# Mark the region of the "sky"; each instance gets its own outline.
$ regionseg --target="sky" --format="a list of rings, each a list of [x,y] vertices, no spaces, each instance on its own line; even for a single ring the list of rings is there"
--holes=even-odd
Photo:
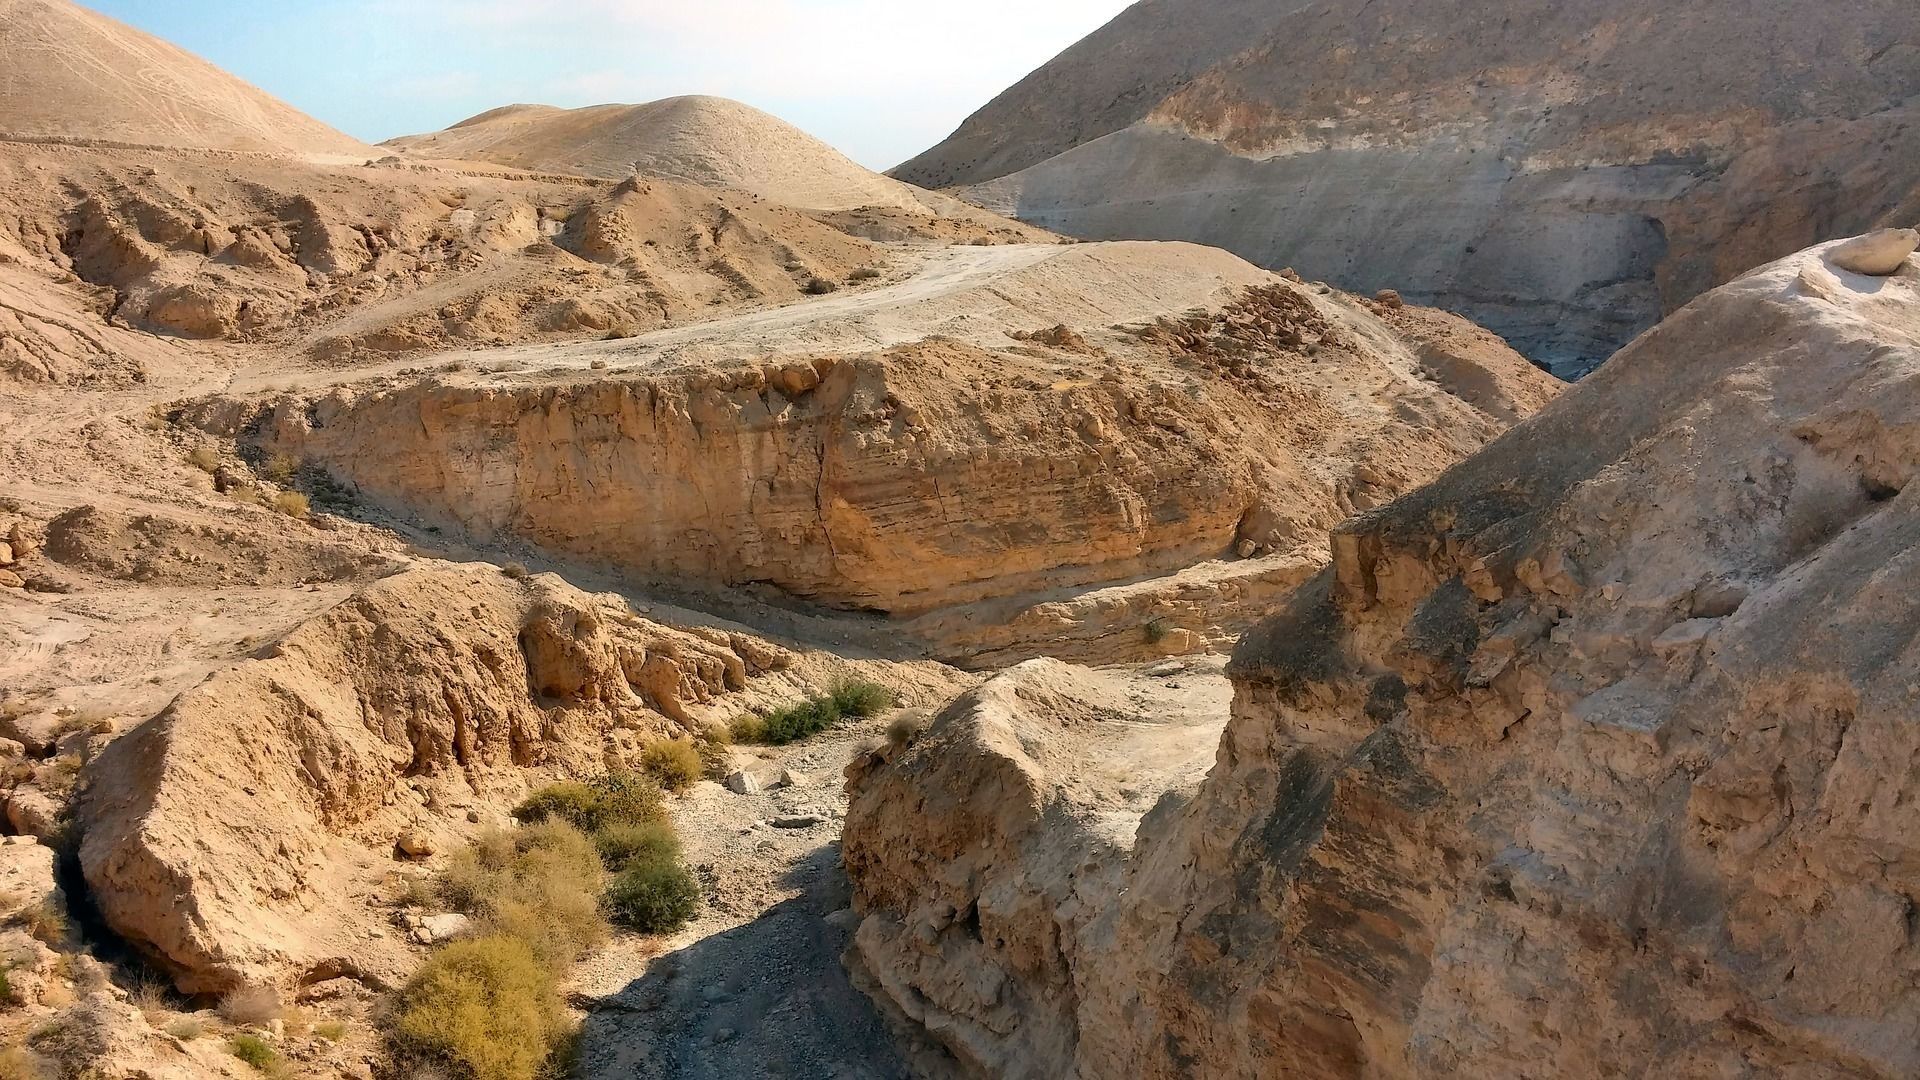
[[[366,142],[434,130],[506,103],[539,103],[570,107],[699,93],[737,98],[794,123],[872,168],[886,170],[939,142],[993,96],[1123,10],[1131,0],[772,0],[81,0],[86,5],[165,38]]]

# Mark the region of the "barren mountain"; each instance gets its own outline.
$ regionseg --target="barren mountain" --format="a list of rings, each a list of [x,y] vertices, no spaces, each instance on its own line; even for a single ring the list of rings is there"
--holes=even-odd
[[[900,178],[930,186],[965,185],[968,199],[1078,237],[1183,239],[1219,245],[1267,266],[1289,266],[1355,290],[1390,286],[1477,318],[1536,359],[1582,371],[1695,295],[1755,265],[1812,243],[1920,215],[1920,157],[1913,134],[1920,83],[1920,12],[1896,0],[1855,0],[1814,6],[1785,0],[1487,4],[1338,0],[1320,5],[1146,0],[997,99],[946,142],[897,170]]]
[[[395,139],[388,144],[418,158],[485,161],[540,172],[619,179],[640,175],[745,191],[788,206],[817,210],[847,210],[865,206],[924,209],[911,187],[867,170],[828,145],[777,118],[736,101],[708,96],[683,96],[637,105],[606,105],[569,110],[539,105],[513,105],[481,114],[444,131]]]
[[[0,0],[0,138],[259,152],[306,157],[363,160],[379,156],[376,150],[318,121],[175,46],[65,0]]]
[[[1916,678],[1912,487],[1920,344],[1920,264],[1879,279],[1841,269],[1830,246],[1790,257],[1701,298],[1527,422],[1425,488],[1336,529],[1333,564],[1240,643],[1229,669],[1235,699],[1210,774],[1178,757],[1187,735],[1115,724],[1089,735],[1115,708],[1043,668],[1023,667],[954,704],[913,748],[879,751],[853,767],[845,856],[864,920],[854,939],[865,984],[972,1075],[1027,1077],[1586,1075],[1907,1077],[1918,1069],[1910,898],[1917,890],[1910,711]],[[1098,774],[1120,738],[1143,739],[1186,767],[1154,780]]]

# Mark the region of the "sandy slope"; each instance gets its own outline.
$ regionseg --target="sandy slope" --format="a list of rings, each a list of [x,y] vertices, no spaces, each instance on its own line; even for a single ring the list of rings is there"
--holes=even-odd
[[[717,97],[683,96],[637,105],[613,104],[570,110],[538,105],[513,105],[481,114],[441,132],[404,137],[387,144],[419,158],[479,160],[544,172],[619,179],[636,173],[746,191],[794,207],[818,210],[846,210],[866,206],[925,209],[910,187],[867,170],[819,140],[777,118],[739,102]]]
[[[349,159],[376,158],[378,152],[175,46],[65,0],[0,0],[0,133],[9,137],[245,151]]]

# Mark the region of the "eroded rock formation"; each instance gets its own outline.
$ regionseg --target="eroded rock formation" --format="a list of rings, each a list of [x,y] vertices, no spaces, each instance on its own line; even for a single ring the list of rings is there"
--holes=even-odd
[[[1131,839],[1117,840],[1088,821],[1089,795],[1041,751],[1060,731],[990,737],[973,710],[951,709],[916,747],[853,772],[847,859],[864,919],[852,957],[884,999],[945,1044],[973,1075],[1040,1077],[1580,1075],[1908,1077],[1920,1068],[1912,913],[1920,872],[1912,844],[1916,608],[1913,426],[1920,408],[1920,267],[1878,280],[1839,270],[1817,249],[1781,261],[1704,297],[1626,350],[1592,379],[1433,484],[1338,529],[1333,564],[1240,645],[1233,662],[1234,712],[1205,783],[1164,799]],[[873,813],[874,801],[908,788],[912,813]]]
[[[588,596],[549,575],[518,581],[489,566],[410,570],[365,589],[248,661],[218,673],[88,762],[76,811],[85,877],[108,924],[173,974],[187,992],[220,992],[248,983],[351,975],[379,985],[406,969],[408,952],[365,899],[378,886],[403,835],[442,848],[469,829],[467,809],[492,821],[543,775],[592,774],[623,763],[645,737],[685,730],[688,706],[746,688],[749,679],[786,666],[789,656],[776,647],[713,629],[681,630],[642,618],[618,603]]]

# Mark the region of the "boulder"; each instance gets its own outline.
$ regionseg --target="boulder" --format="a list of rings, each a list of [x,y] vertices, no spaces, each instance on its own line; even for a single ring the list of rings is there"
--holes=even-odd
[[[43,839],[54,837],[60,830],[61,805],[51,797],[36,788],[17,788],[6,798],[5,809],[8,823],[17,834]]]
[[[1920,232],[1913,229],[1884,229],[1851,239],[1830,249],[1826,257],[1832,265],[1851,272],[1873,276],[1887,276],[1897,273],[1920,245]]]

